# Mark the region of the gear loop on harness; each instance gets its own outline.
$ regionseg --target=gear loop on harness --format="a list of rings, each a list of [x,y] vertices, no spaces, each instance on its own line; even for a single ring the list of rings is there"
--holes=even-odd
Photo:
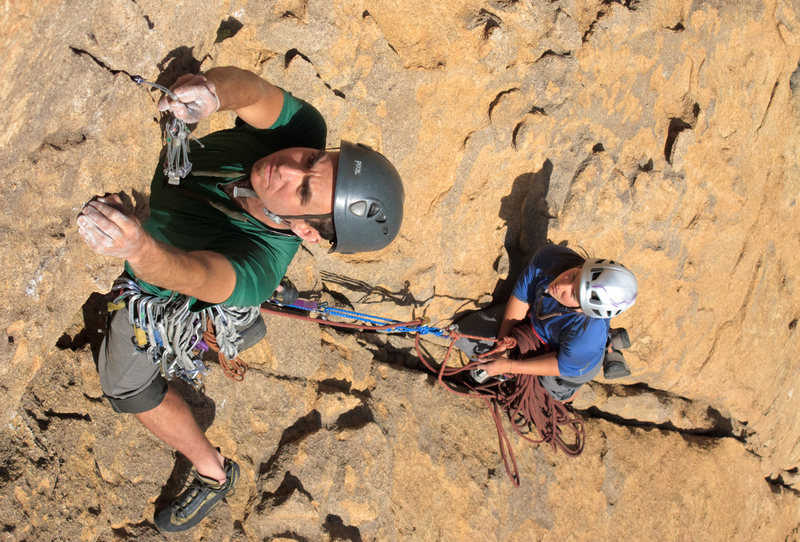
[[[123,275],[114,284],[113,289],[117,294],[114,303],[126,302],[128,309],[128,318],[135,331],[143,330],[146,343],[139,345],[146,353],[151,362],[159,367],[163,377],[170,381],[178,376],[198,388],[202,386],[202,377],[209,371],[201,359],[203,351],[207,349],[202,337],[213,328],[216,334],[215,341],[219,346],[221,360],[235,361],[238,357],[238,342],[240,338],[237,328],[245,327],[259,317],[259,307],[229,307],[217,305],[195,312],[190,311],[191,299],[180,294],[162,298],[143,292],[135,281]]]

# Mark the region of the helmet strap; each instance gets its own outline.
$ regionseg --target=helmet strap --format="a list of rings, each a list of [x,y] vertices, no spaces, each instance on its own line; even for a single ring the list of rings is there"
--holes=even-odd
[[[332,213],[318,214],[288,215],[279,215],[264,207],[263,210],[267,218],[278,224],[288,225],[286,221],[293,219],[301,220],[314,219],[324,219],[332,217]],[[235,186],[233,189],[233,197],[236,198],[238,197],[259,199],[258,194],[250,188],[239,186]]]
[[[270,211],[264,206],[263,211],[268,219],[280,225],[287,225],[282,217]]]
[[[277,223],[289,226],[288,220],[297,220],[320,219],[324,219],[332,217],[332,213],[318,214],[290,215],[279,215],[270,211],[264,206],[263,210],[267,218]]]
[[[568,307],[562,304],[550,294],[546,287],[542,292],[542,297],[547,297],[554,300],[563,311],[564,312],[558,312],[545,314],[541,314],[542,308],[542,301],[541,297],[536,305],[535,308],[538,314],[536,314],[536,317],[543,320],[569,313],[574,313],[579,311],[581,307]]]

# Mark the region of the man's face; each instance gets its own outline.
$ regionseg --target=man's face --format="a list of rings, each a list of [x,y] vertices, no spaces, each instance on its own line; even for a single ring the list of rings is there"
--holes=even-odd
[[[581,275],[581,267],[574,267],[562,273],[548,285],[547,290],[550,295],[563,306],[573,308],[580,306],[579,298]]]
[[[337,172],[339,153],[318,150],[310,148],[294,147],[275,152],[257,161],[251,171],[251,180],[253,188],[266,208],[277,215],[322,215],[332,212],[334,180]],[[293,224],[297,221],[291,220]]]

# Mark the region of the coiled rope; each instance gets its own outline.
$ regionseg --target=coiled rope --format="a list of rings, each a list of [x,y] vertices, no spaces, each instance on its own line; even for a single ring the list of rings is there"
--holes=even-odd
[[[461,391],[450,379],[481,364],[490,356],[514,349],[518,344],[522,355],[547,347],[522,325],[514,329],[512,338],[496,339],[460,333],[455,325],[444,329],[428,326],[426,319],[401,322],[332,307],[300,299],[292,304],[284,304],[271,299],[270,304],[319,313],[323,318],[318,318],[261,307],[262,313],[314,322],[321,325],[365,331],[415,333],[415,350],[420,361],[427,370],[436,375],[440,385],[455,395],[482,400],[486,404],[492,414],[497,432],[500,452],[507,474],[515,486],[519,486],[520,478],[515,455],[508,435],[502,422],[501,412],[507,415],[515,432],[523,439],[533,444],[547,443],[570,456],[576,456],[582,452],[585,439],[585,428],[582,418],[567,407],[564,403],[553,398],[541,384],[537,376],[519,374],[504,381],[495,380],[481,385],[473,384],[464,377],[461,382],[469,391]],[[469,339],[496,343],[495,347],[461,367],[451,367],[447,365],[456,342],[460,339]],[[421,337],[427,334],[451,338],[439,368],[422,353]],[[330,321],[324,318],[332,315],[359,320],[366,323],[358,324]],[[535,428],[541,438],[532,438],[526,434],[531,428]]]
[[[574,457],[582,452],[585,439],[585,430],[582,418],[577,413],[571,412],[564,403],[553,398],[541,384],[538,377],[533,375],[518,374],[504,381],[496,380],[482,384],[472,384],[467,378],[462,381],[471,390],[464,393],[444,379],[467,371],[483,363],[486,358],[514,348],[519,340],[512,337],[497,339],[468,335],[452,331],[450,343],[438,371],[422,352],[418,335],[415,340],[415,349],[420,360],[428,370],[437,375],[438,382],[453,394],[482,400],[489,408],[494,420],[498,436],[499,447],[506,471],[515,486],[519,486],[520,479],[515,455],[501,418],[501,411],[507,415],[515,432],[523,439],[534,444],[549,443],[555,451],[560,450]],[[498,345],[462,367],[451,367],[447,365],[456,341],[462,338],[492,342]],[[541,438],[537,439],[529,437],[526,433],[530,428],[535,428]]]

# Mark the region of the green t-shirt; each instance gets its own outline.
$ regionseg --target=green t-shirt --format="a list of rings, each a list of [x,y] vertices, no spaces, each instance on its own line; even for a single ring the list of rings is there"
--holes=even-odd
[[[157,169],[151,184],[150,215],[142,226],[155,239],[185,251],[206,250],[222,254],[232,263],[236,276],[234,292],[222,305],[239,306],[257,306],[270,297],[284,275],[301,242],[298,237],[269,227],[240,209],[224,192],[221,187],[250,173],[253,164],[261,158],[284,148],[305,147],[324,149],[327,129],[324,119],[314,107],[284,91],[284,103],[279,117],[269,129],[255,129],[237,118],[235,127],[210,134],[201,138],[204,148],[192,141],[189,156],[193,173],[182,179],[179,187],[169,185],[160,165]],[[169,297],[173,292],[137,279],[143,290],[160,297]],[[191,310],[200,310],[212,304],[196,299]],[[203,175],[212,172],[230,172],[230,177]],[[127,261],[125,267],[128,273],[135,276]]]

